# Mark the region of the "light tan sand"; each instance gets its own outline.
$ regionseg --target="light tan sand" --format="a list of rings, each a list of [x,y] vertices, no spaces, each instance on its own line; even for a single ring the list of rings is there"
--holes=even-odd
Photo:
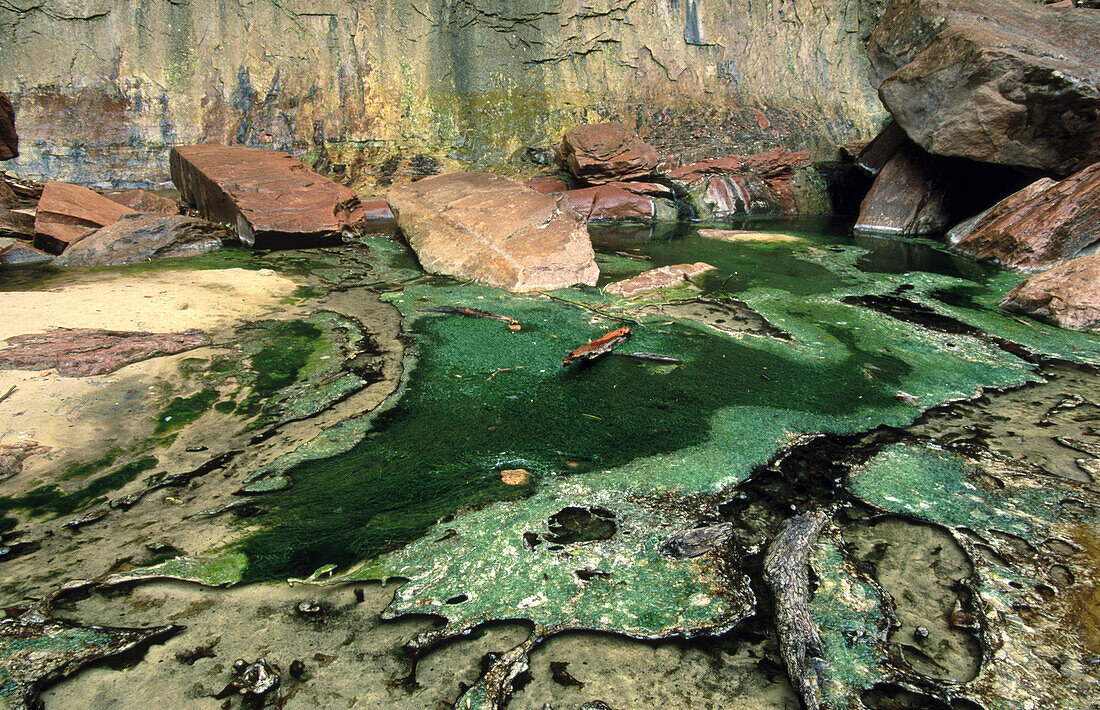
[[[774,242],[805,243],[809,240],[800,237],[783,233],[777,233],[754,231],[717,229],[700,229],[698,232],[700,236],[732,242]]]

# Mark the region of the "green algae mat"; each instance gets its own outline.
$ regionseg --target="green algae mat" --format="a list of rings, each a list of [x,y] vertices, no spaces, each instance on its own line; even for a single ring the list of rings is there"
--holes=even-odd
[[[402,387],[382,408],[343,420],[293,452],[249,474],[249,492],[263,492],[269,512],[248,521],[256,530],[231,547],[114,576],[114,582],[169,576],[220,585],[290,577],[321,585],[364,580],[403,580],[386,615],[434,613],[447,623],[410,644],[421,653],[494,619],[524,619],[533,624],[530,639],[494,660],[480,681],[459,700],[457,707],[502,707],[532,648],[555,632],[592,629],[644,638],[721,634],[760,610],[752,582],[761,553],[719,540],[690,554],[677,553],[669,541],[715,519],[716,507],[783,452],[819,436],[904,428],[932,407],[1042,380],[1037,363],[1050,359],[1086,366],[1100,366],[1100,336],[1063,331],[1001,311],[995,303],[1020,279],[923,247],[918,269],[853,244],[844,235],[783,225],[799,239],[732,243],[702,236],[693,227],[657,240],[608,231],[598,245],[604,284],[657,266],[704,261],[716,269],[673,289],[625,300],[588,287],[524,296],[422,275],[400,245],[384,236],[367,237],[357,247],[363,269],[350,277],[321,253],[299,256],[301,270],[331,281],[375,286],[402,315],[409,344]],[[1013,500],[1001,489],[970,488],[957,460],[915,444],[884,449],[852,473],[849,494],[880,511],[923,519],[952,530],[992,528],[1020,536],[1071,523],[1042,488],[1021,489]],[[836,529],[823,535],[810,562],[821,584],[810,609],[823,628],[830,706],[855,708],[860,693],[885,678],[912,688],[924,681],[884,655],[889,615],[880,589],[847,557]],[[339,327],[345,342],[358,343],[354,328],[323,315],[295,326],[269,324],[250,355],[252,378],[229,408],[266,426],[309,415],[364,382],[360,375],[329,373],[312,356],[312,342]],[[569,351],[623,325],[632,335],[616,352],[589,363],[561,365]],[[971,685],[940,696],[979,699],[1004,690],[992,664]],[[986,568],[975,595],[991,604],[1011,604],[997,574]],[[287,385],[311,367],[323,374],[296,392]],[[520,485],[505,484],[501,472],[519,469],[530,474]],[[475,309],[514,320],[462,317],[454,309]],[[1010,661],[1024,663],[1033,647],[1004,651]],[[186,412],[207,401],[169,405]],[[287,343],[277,350],[263,344],[280,337]]]

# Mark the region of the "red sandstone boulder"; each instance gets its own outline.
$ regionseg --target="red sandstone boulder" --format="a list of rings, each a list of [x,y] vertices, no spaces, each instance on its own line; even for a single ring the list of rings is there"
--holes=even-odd
[[[855,156],[855,162],[861,168],[872,175],[877,175],[904,144],[912,143],[897,122],[891,122]]]
[[[1059,327],[1077,330],[1100,330],[1100,255],[1091,255],[1068,260],[1047,271],[1032,276],[1022,282],[1002,300],[1001,306],[1052,323]]]
[[[1059,182],[1043,179],[1004,199],[977,220],[968,232],[959,235],[959,240],[952,248],[961,253],[980,259],[997,262],[1006,267],[1022,271],[1036,271],[1045,269],[1062,260],[1074,258],[1100,240],[1100,163],[1096,163]]]
[[[640,139],[635,132],[617,121],[604,123],[580,125],[569,130],[565,135],[556,157],[557,162],[567,171],[590,184],[599,184],[642,177],[652,174],[659,160],[656,149]]]
[[[10,101],[4,94],[0,92],[0,160],[9,160],[19,156],[18,145],[18,136],[15,129],[15,120],[14,109]]]
[[[288,154],[269,150],[217,145],[196,145],[174,148],[169,156],[172,179],[185,201],[195,206],[205,218],[220,223],[234,225],[242,241],[260,248],[283,247],[310,247],[339,241],[344,230],[362,221],[361,205],[354,192],[316,173]]]
[[[0,207],[0,237],[10,237],[28,240],[33,240],[35,217],[28,211]]]
[[[639,182],[629,183],[616,182],[564,192],[576,212],[588,221],[638,221],[642,222],[675,221],[678,217],[678,211],[671,199],[673,193],[670,188],[660,184]]]
[[[869,43],[870,77],[887,109],[910,137],[931,153],[1006,165],[1030,167],[1066,175],[1100,160],[1100,13],[1048,7],[1024,0],[892,0]]]
[[[115,223],[123,214],[134,214],[132,210],[86,188],[72,184],[50,181],[44,187],[35,218],[35,246],[49,253],[58,254],[90,231]]]
[[[153,214],[178,215],[180,211],[179,204],[175,201],[148,191],[139,189],[135,189],[106,195],[107,198],[140,213]]]
[[[362,217],[364,221],[375,223],[384,222],[394,222],[395,220],[393,213],[388,204],[384,199],[376,199],[372,200],[367,200],[362,202]]]
[[[564,199],[541,194],[514,180],[483,173],[452,173],[428,178],[390,190],[387,198],[399,225],[426,271],[480,282],[515,291],[531,291],[560,288],[579,283],[594,285],[599,274],[590,240],[583,221]]]
[[[646,271],[632,278],[610,284],[605,287],[605,292],[626,298],[680,285],[698,275],[716,268],[704,262],[698,262],[693,264],[670,265]]]
[[[56,266],[82,266],[126,264],[166,258],[192,256],[219,249],[230,234],[224,226],[200,219],[177,215],[126,214],[113,224],[93,232],[67,248],[54,262]]]
[[[940,233],[947,227],[951,220],[949,187],[935,158],[907,141],[881,169],[862,203],[855,228],[858,232],[909,236]]]

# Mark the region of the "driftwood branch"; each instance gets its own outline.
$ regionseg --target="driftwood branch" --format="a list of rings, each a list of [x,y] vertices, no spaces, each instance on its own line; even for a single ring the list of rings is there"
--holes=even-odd
[[[809,609],[808,559],[811,550],[826,522],[827,516],[821,512],[800,514],[790,519],[769,547],[764,562],[764,577],[774,596],[775,620],[781,651],[792,684],[801,697],[807,710],[820,710],[825,659],[822,641]]]

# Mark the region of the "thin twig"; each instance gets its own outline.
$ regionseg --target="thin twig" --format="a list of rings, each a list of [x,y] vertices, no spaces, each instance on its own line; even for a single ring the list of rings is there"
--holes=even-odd
[[[570,304],[575,306],[598,314],[608,318],[637,325],[641,327],[646,326],[638,320],[616,315],[595,307],[588,304],[549,294],[545,292],[538,292],[542,295],[554,300]]]
[[[12,385],[0,398],[0,402],[2,402],[12,395],[16,389],[16,385]]]

